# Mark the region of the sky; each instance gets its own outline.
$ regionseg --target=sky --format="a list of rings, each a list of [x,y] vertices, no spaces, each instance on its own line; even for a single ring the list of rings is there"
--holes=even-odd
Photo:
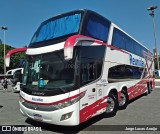
[[[155,21],[156,27],[157,43],[159,54],[160,52],[160,0],[0,0],[0,26],[6,26],[9,28],[6,32],[6,44],[17,48],[21,47],[28,46],[32,37],[34,33],[37,29],[40,24],[47,19],[57,15],[63,13],[77,9],[89,9],[94,11],[100,14],[108,19],[117,25],[126,32],[152,51],[155,46],[154,34],[153,27],[152,19],[147,10],[148,7],[152,5],[156,5],[159,7],[155,11]],[[4,43],[4,32],[0,29],[0,38]]]

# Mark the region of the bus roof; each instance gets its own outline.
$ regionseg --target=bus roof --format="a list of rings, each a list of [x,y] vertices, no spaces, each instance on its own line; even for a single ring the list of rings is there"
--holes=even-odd
[[[46,20],[41,23],[42,26],[44,23],[48,23],[47,22],[52,20],[55,19],[68,15],[75,13],[80,13],[84,14],[85,17],[87,14],[91,14],[96,15],[101,17],[107,21],[109,21],[113,26],[121,31],[132,39],[136,42],[141,46],[145,48],[146,49],[151,53],[151,50],[150,52],[148,48],[147,48],[139,42],[134,38],[127,33],[118,26],[109,20],[105,17],[101,15],[98,13],[97,13],[94,11],[86,9],[77,9],[79,10],[75,10],[68,12],[60,14],[57,15]],[[30,44],[29,47],[32,47],[32,44]],[[84,19],[83,17],[82,19]]]
[[[46,23],[46,22],[51,20],[54,19],[67,15],[74,13],[77,13],[75,12],[79,13],[78,12],[88,14],[92,13],[90,14],[95,14],[102,17],[107,20],[109,21],[111,20],[109,20],[103,16],[94,11],[87,9],[80,9],[71,11],[65,13],[59,14],[46,20],[41,23],[42,25],[42,23]]]

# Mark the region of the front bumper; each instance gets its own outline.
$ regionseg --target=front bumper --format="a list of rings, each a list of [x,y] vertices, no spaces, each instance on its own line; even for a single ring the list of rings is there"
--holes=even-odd
[[[34,120],[51,124],[66,126],[70,126],[79,125],[79,103],[76,103],[68,107],[65,107],[65,108],[53,111],[41,111],[30,109],[26,107],[22,104],[19,101],[20,109],[21,113],[25,116],[26,116]],[[71,113],[72,111],[72,113],[71,117],[65,120],[61,120],[63,115],[69,113]],[[38,114],[39,118],[35,118],[35,114],[37,116]]]

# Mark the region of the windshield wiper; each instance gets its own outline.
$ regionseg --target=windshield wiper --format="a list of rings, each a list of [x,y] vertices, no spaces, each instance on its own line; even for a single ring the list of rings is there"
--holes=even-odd
[[[51,88],[45,87],[46,90],[54,90],[52,89],[57,90],[58,90],[62,92],[62,93],[66,93],[66,90],[60,87],[55,87],[53,88],[49,87]]]
[[[59,89],[64,93],[66,93],[65,89],[59,87],[58,89]]]

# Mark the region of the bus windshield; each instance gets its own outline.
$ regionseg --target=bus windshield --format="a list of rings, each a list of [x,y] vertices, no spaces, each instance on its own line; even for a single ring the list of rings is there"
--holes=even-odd
[[[36,89],[34,90],[40,89],[38,84],[39,84],[40,79],[43,79],[44,81],[44,86],[43,90],[52,90],[55,88],[64,88],[68,87],[73,86],[74,82],[74,67],[72,67],[75,63],[75,58],[72,59],[74,60],[69,61],[65,61],[64,58],[64,54],[63,50],[60,50],[55,52],[44,54],[33,56],[27,56],[26,59],[25,68],[24,70],[23,83],[26,87],[32,90]]]
[[[42,23],[34,35],[31,41],[31,44],[35,43],[49,40],[64,36],[77,33],[79,29],[80,25],[81,17],[81,13],[74,13],[76,14],[68,15],[64,16],[56,19],[57,18],[52,18]]]

